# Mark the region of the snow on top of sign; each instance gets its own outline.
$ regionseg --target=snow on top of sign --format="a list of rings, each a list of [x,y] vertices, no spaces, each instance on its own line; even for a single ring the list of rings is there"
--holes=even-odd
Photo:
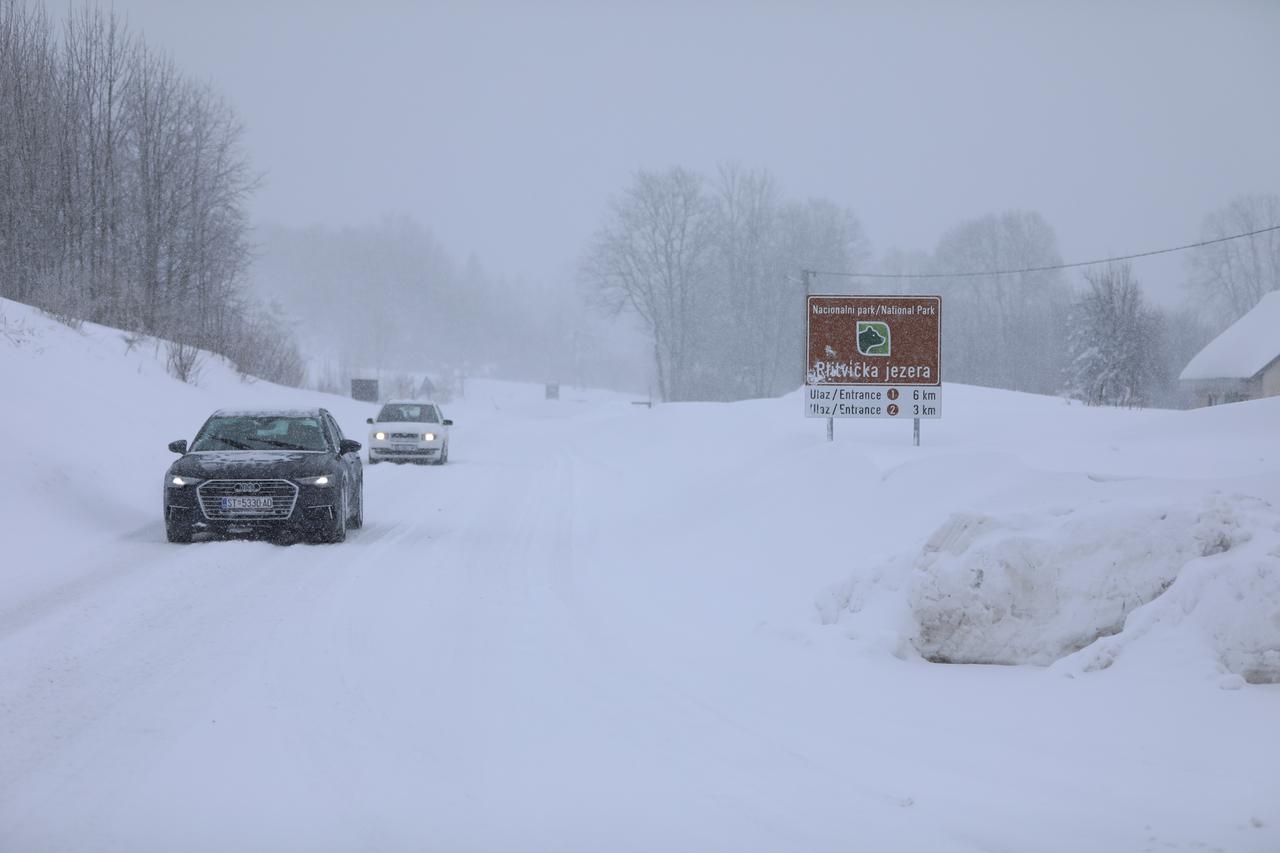
[[[1180,378],[1184,380],[1228,379],[1251,379],[1280,356],[1280,291],[1271,291],[1250,311],[1229,327],[1196,355],[1181,373]]]

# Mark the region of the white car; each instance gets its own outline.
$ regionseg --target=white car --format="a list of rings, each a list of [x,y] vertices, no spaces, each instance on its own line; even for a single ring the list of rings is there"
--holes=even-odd
[[[444,419],[439,408],[434,402],[407,400],[386,402],[376,418],[367,419],[367,423],[372,425],[368,445],[368,463],[372,465],[384,461],[444,464],[448,461],[450,420]]]

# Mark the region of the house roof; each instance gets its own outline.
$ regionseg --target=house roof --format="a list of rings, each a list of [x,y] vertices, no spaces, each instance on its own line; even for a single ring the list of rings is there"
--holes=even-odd
[[[1181,380],[1248,379],[1257,375],[1280,356],[1280,289],[1266,294],[1255,307],[1215,338],[1189,362],[1180,375]]]

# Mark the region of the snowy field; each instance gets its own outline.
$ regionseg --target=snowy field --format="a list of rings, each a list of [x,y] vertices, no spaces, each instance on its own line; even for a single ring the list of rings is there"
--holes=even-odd
[[[0,433],[8,482],[0,495],[0,851],[929,851],[1279,851],[1280,833],[1280,399],[1185,413],[1088,409],[1056,399],[949,385],[944,419],[923,423],[923,448],[911,447],[909,423],[839,422],[829,445],[821,421],[803,419],[801,399],[635,407],[625,395],[564,389],[560,402],[543,401],[540,387],[477,380],[444,413],[456,421],[447,467],[366,467],[366,525],[338,547],[219,541],[180,546],[165,543],[159,502],[169,440],[190,437],[218,406],[323,405],[361,442],[370,405],[246,381],[211,361],[194,387],[169,379],[153,342],[128,350],[120,332],[88,326],[77,333],[15,303],[0,301]]]

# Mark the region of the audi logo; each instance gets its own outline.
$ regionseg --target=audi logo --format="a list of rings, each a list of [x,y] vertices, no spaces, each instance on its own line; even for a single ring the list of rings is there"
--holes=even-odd
[[[260,489],[259,484],[250,482],[242,482],[236,484],[235,489],[236,493],[257,493]]]

